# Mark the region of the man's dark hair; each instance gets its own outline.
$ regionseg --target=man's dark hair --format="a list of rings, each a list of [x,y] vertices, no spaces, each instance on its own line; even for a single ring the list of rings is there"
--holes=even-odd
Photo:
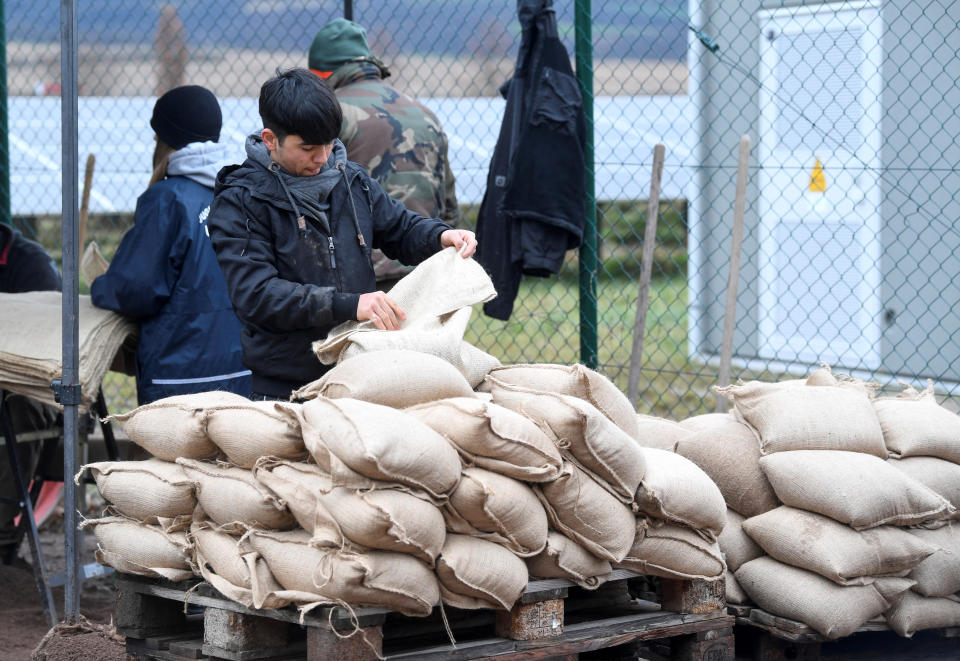
[[[342,120],[342,112],[339,102],[333,92],[314,74],[306,69],[295,68],[279,72],[262,85],[259,98],[259,113],[265,127],[274,132],[281,142],[288,135],[297,135],[308,145],[322,145],[330,143],[339,136]]]

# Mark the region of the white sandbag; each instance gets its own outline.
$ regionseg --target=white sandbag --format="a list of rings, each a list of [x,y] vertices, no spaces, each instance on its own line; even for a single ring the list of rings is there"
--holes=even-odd
[[[751,560],[763,555],[763,549],[743,530],[744,517],[728,507],[726,515],[727,521],[717,540],[721,551],[724,555],[725,561],[728,568],[728,573],[735,571],[742,565]]]
[[[541,578],[565,578],[573,581],[578,585],[586,589],[595,589],[605,582],[612,573],[612,567],[608,561],[595,556],[573,540],[557,531],[549,531],[545,548],[538,555],[525,559],[530,576]]]
[[[882,525],[910,525],[941,518],[949,514],[950,506],[942,497],[877,457],[857,452],[818,450],[798,450],[787,452],[778,452],[761,458],[760,465],[779,498],[785,505],[822,514],[860,530]]]
[[[515,479],[477,467],[466,467],[463,471],[460,481],[443,510],[444,518],[450,531],[471,536],[479,537],[502,545],[521,557],[527,557],[541,552],[546,544],[548,528],[546,512],[531,487]]]
[[[95,555],[97,563],[112,567],[118,572],[177,581],[185,580],[193,576],[191,561],[190,545],[184,532],[166,532],[158,526],[146,524],[122,517],[106,517],[84,521],[83,527],[93,526],[98,545]]]
[[[714,535],[719,535],[726,522],[726,504],[719,489],[706,473],[690,460],[678,454],[654,448],[640,448],[646,468],[644,477],[636,492],[635,502],[639,510],[655,518],[666,519],[700,530],[705,530]]]
[[[937,493],[950,503],[954,510],[953,514],[948,518],[960,518],[960,465],[937,457],[927,456],[917,456],[900,459],[891,458],[887,460],[890,465]]]
[[[441,597],[444,603],[457,608],[467,609],[490,608],[509,610],[521,595],[527,584],[527,569],[523,561],[504,547],[488,541],[457,534],[448,534],[436,568]]]
[[[438,400],[403,410],[442,435],[458,449],[467,465],[475,465],[522,481],[539,482],[557,479],[562,463],[560,452],[549,436],[530,420],[519,413],[493,403],[473,397]]]
[[[928,629],[950,628],[960,626],[960,602],[953,599],[924,597],[909,590],[899,597],[892,607],[886,612],[886,622],[895,632],[904,637],[911,637],[918,631]]]
[[[298,404],[287,402],[257,401],[246,401],[231,405],[210,407],[206,408],[206,429],[209,439],[219,447],[233,464],[245,468],[251,468],[261,456],[273,456],[288,459],[302,459],[307,456],[297,415]]]
[[[101,495],[126,516],[150,523],[156,523],[158,518],[171,518],[192,513],[196,505],[193,481],[187,477],[178,464],[153,458],[140,461],[112,461],[94,463],[83,466],[75,479],[77,483],[84,470],[89,469],[96,482]]]
[[[750,604],[750,599],[736,580],[735,576],[729,568],[725,573],[724,579],[725,581],[725,602],[739,605]]]
[[[636,414],[637,432],[635,439],[642,447],[656,448],[668,451],[674,452],[679,441],[690,436],[692,432],[682,427],[679,423],[663,418],[641,414]]]
[[[746,517],[754,516],[774,508],[780,504],[774,491],[759,465],[761,454],[755,435],[746,424],[739,422],[730,414],[706,414],[681,421],[680,426],[693,431],[692,435],[677,440],[676,452],[692,461],[704,471],[716,484],[729,507]]]
[[[917,583],[912,590],[926,597],[944,597],[960,592],[960,526],[953,525],[931,530],[921,529],[911,529],[910,534],[939,549],[917,565],[908,576]]]
[[[960,416],[937,404],[932,385],[920,393],[910,387],[895,397],[877,398],[873,404],[881,426],[884,441],[891,455],[898,458],[916,456],[933,456],[960,464]]]
[[[876,575],[904,575],[933,553],[938,547],[914,536],[905,530],[890,526],[882,526],[857,532],[848,526],[818,514],[784,506],[746,520],[743,525],[745,531],[767,554],[784,563],[812,571],[841,585],[859,585],[872,583]]]
[[[711,541],[692,529],[665,521],[652,521],[641,518],[636,520],[636,533],[633,544],[625,558],[613,565],[641,573],[673,578],[715,580],[722,577],[726,569],[719,546],[716,541]]]

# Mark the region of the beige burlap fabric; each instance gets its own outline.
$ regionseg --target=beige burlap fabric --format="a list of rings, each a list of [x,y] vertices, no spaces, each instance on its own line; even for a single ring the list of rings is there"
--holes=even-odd
[[[553,482],[536,485],[535,490],[544,505],[551,527],[569,536],[595,555],[612,562],[618,562],[625,557],[633,541],[635,532],[635,518],[631,510],[576,465],[566,462],[559,478]]]
[[[943,597],[960,592],[960,527],[955,524],[932,530],[914,529],[909,533],[923,542],[933,546],[938,549],[914,568],[909,577],[917,582],[913,589],[916,593],[929,597]]]
[[[105,517],[84,522],[84,527],[93,526],[98,545],[95,555],[98,563],[112,567],[119,572],[177,581],[186,580],[194,574],[191,564],[190,545],[184,532],[166,532],[158,526],[146,524],[122,517]]]
[[[679,441],[690,436],[692,432],[682,427],[679,423],[662,418],[637,413],[636,417],[638,429],[636,439],[641,446],[675,452]]]
[[[960,465],[937,457],[923,456],[918,456],[900,459],[888,458],[888,463],[905,474],[923,484],[930,489],[940,495],[952,505],[955,511],[950,518],[960,518]]]
[[[725,599],[727,603],[741,605],[751,603],[749,598],[737,581],[735,576],[729,568],[725,573],[724,577],[725,583]]]
[[[736,571],[740,566],[749,561],[763,555],[763,549],[743,530],[744,517],[735,511],[728,508],[726,514],[726,524],[717,539],[721,551],[724,555],[727,567],[730,572]]]
[[[850,635],[865,622],[888,609],[892,598],[909,589],[910,581],[902,579],[879,579],[876,583],[863,586],[841,586],[813,572],[793,567],[766,556],[747,562],[735,572],[737,582],[754,603],[772,614],[803,622],[828,639],[835,639]],[[888,585],[881,586],[880,582],[886,580]]]
[[[151,517],[169,518],[192,514],[196,504],[193,481],[187,477],[178,464],[156,459],[148,459],[140,461],[97,462],[83,466],[75,478],[77,485],[85,469],[89,469],[96,482],[101,495],[126,516],[143,521]]]
[[[625,558],[613,565],[642,573],[665,577],[714,580],[722,577],[726,568],[717,542],[708,540],[696,531],[686,527],[663,521],[653,521],[640,518],[636,522],[636,534],[632,545]]]
[[[879,421],[866,389],[850,386],[797,386],[753,381],[745,384],[727,387],[721,392],[732,398],[736,413],[756,431],[764,454],[795,450],[841,450],[872,454],[885,459],[887,454]]]
[[[886,622],[899,636],[911,637],[918,631],[927,629],[960,627],[960,602],[954,599],[924,597],[911,591],[902,594],[886,613]]]
[[[528,577],[526,565],[523,561],[504,547],[489,541],[456,534],[448,534],[436,568],[442,600],[447,605],[465,609],[491,608],[509,610],[521,595],[526,586]]]
[[[938,548],[917,538],[901,528],[882,526],[858,532],[848,526],[821,515],[784,506],[746,520],[742,525],[745,531],[767,554],[784,563],[812,571],[841,585],[859,585],[872,583],[877,575],[904,575],[933,553]]]
[[[541,552],[546,544],[548,528],[546,512],[531,487],[515,479],[479,467],[466,467],[463,471],[460,481],[443,510],[444,519],[450,531],[466,535],[478,537],[503,545],[521,557],[527,557]]]
[[[879,420],[886,446],[893,457],[932,456],[960,464],[960,416],[937,404],[932,386],[921,392],[909,388],[895,397],[878,398],[873,404]]]
[[[530,576],[541,578],[566,578],[587,589],[596,589],[608,579],[612,572],[612,566],[608,561],[595,556],[573,540],[557,531],[551,530],[548,534],[546,546],[539,554],[525,559]]]
[[[780,504],[774,491],[759,465],[761,453],[755,436],[748,426],[736,420],[729,414],[708,414],[681,421],[681,426],[692,431],[692,435],[678,440],[676,452],[692,461],[706,473],[718,487],[729,507],[746,517],[757,515],[774,508]]]
[[[726,522],[726,506],[723,496],[717,486],[704,471],[687,458],[669,451],[653,448],[640,448],[646,469],[643,479],[636,492],[635,502],[639,510],[653,517],[673,521],[700,530],[704,530],[715,536],[721,532]]]
[[[225,406],[210,407],[205,410],[207,434],[210,440],[220,448],[233,464],[245,468],[251,468],[261,456],[272,456],[290,459],[304,459],[307,455],[297,414],[298,404],[287,402],[245,401]]]

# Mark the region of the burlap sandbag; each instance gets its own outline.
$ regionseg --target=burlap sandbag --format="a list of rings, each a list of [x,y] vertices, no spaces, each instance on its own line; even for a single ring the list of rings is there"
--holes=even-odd
[[[640,445],[644,447],[655,448],[675,452],[679,441],[690,436],[692,432],[682,427],[679,423],[663,418],[641,414],[636,414],[638,432],[635,438]]]
[[[552,527],[569,536],[598,557],[614,562],[622,560],[630,549],[635,533],[635,518],[629,507],[619,501],[576,465],[566,462],[559,478],[553,482],[537,485],[534,489],[543,504]]]
[[[464,468],[460,481],[443,510],[443,515],[449,531],[478,537],[503,545],[522,558],[540,553],[546,544],[548,528],[546,512],[531,487],[515,479],[477,467]]]
[[[208,392],[167,397],[139,407],[125,414],[109,416],[106,420],[118,422],[130,440],[146,450],[156,457],[171,462],[180,457],[195,459],[210,458],[218,453],[218,448],[208,437],[206,431],[204,409],[209,407],[249,403],[246,398],[229,392],[213,391]]]
[[[573,540],[557,531],[551,530],[548,534],[546,546],[540,553],[526,559],[529,576],[541,578],[566,578],[587,589],[596,589],[608,579],[612,572],[612,567],[608,561],[595,556]]]
[[[493,403],[472,397],[443,399],[409,408],[403,411],[416,418],[442,435],[456,447],[468,465],[474,465],[524,481],[541,482],[556,479],[562,464],[560,452],[551,438],[531,421],[519,413]]]
[[[275,580],[266,563],[246,542],[219,530],[210,522],[193,522],[188,537],[192,544],[194,564],[202,577],[223,595],[250,608],[281,608],[289,604],[289,600],[279,599],[274,595],[283,588]]]
[[[646,468],[644,477],[636,492],[635,502],[639,510],[655,518],[667,519],[700,530],[705,530],[715,536],[719,534],[726,522],[726,505],[722,494],[716,485],[703,470],[687,458],[669,451],[653,448],[640,448]]]
[[[760,465],[780,499],[785,505],[822,514],[859,530],[884,525],[910,525],[945,517],[951,508],[942,497],[877,457],[857,452],[818,450],[798,450],[767,455],[760,460]]]
[[[783,563],[810,570],[841,585],[859,585],[872,583],[877,575],[903,575],[933,553],[937,547],[924,542],[903,529],[890,526],[882,526],[857,532],[848,526],[818,514],[784,506],[745,521],[743,525],[745,531],[768,554]]]
[[[355,607],[367,606],[384,608],[413,616],[426,616],[439,601],[439,590],[436,576],[424,563],[410,555],[385,551],[371,551],[364,553],[348,552],[329,547],[319,548],[310,544],[310,535],[305,531],[252,531],[249,537],[251,545],[265,560],[277,582],[284,588],[273,596],[301,604],[340,603]]]
[[[350,398],[395,408],[403,408],[439,399],[454,397],[473,397],[473,390],[460,372],[446,361],[433,355],[409,350],[386,350],[359,354],[340,363],[317,380],[292,393],[294,398],[307,400],[322,396],[334,399]]]
[[[381,488],[360,490],[333,486],[331,478],[316,465],[264,458],[254,467],[254,476],[285,502],[302,527],[313,534],[322,527],[322,534],[328,534],[331,527],[334,533],[343,537],[361,550],[376,549],[410,553],[432,566],[442,547],[446,533],[443,515],[435,505],[399,489]]]
[[[735,511],[728,508],[726,514],[726,523],[717,540],[729,571],[735,571],[742,565],[751,560],[763,555],[763,549],[743,530],[744,517]]]
[[[241,524],[254,527],[282,530],[295,527],[296,521],[283,502],[253,477],[251,471],[232,466],[179,458],[178,463],[183,467],[185,474],[196,483],[197,501],[208,519],[219,525]]]
[[[735,572],[737,582],[752,601],[769,613],[803,622],[828,639],[837,639],[851,634],[864,623],[889,608],[890,600],[898,590],[902,593],[909,589],[910,582],[900,579],[878,579],[878,583],[862,586],[841,586],[815,573],[784,564],[772,558],[764,556],[746,563]],[[885,580],[891,585],[879,585]],[[880,588],[889,594],[885,597]]]
[[[910,387],[895,397],[877,398],[873,404],[881,426],[884,443],[893,457],[933,456],[960,464],[960,416],[937,404],[932,386],[921,392]]]
[[[180,465],[158,459],[149,459],[141,461],[98,462],[83,466],[75,478],[76,483],[86,469],[90,469],[102,496],[116,507],[122,514],[135,519],[155,523],[157,518],[171,518],[192,513],[196,505],[193,481],[187,477]]]
[[[441,503],[455,487],[460,477],[461,462],[458,452],[447,440],[412,416],[392,408],[352,399],[317,398],[304,404],[302,410],[305,423],[304,441],[317,463],[331,472],[335,484],[342,485],[348,483],[338,477],[341,472],[333,460],[337,460],[350,470],[371,479],[396,482],[421,490]]]
[[[179,581],[192,577],[190,545],[184,532],[165,532],[159,526],[146,524],[122,517],[105,517],[84,522],[83,527],[93,526],[98,544],[95,556],[98,563],[112,567],[118,572]]]
[[[841,450],[866,453],[885,459],[887,454],[879,421],[866,391],[862,388],[842,386],[785,386],[781,384],[752,381],[742,385],[730,386],[719,391],[733,399],[737,414],[756,431],[764,454],[795,450]]]
[[[909,577],[917,582],[913,589],[919,594],[929,597],[943,597],[960,592],[960,527],[956,524],[932,530],[913,529],[909,532],[921,541],[939,548],[914,568]]]
[[[729,568],[724,574],[725,586],[725,600],[727,603],[741,605],[751,603],[749,598],[737,581],[735,576]]]
[[[824,365],[821,369],[816,370],[809,375],[806,380],[805,385],[812,386],[834,386],[839,384],[838,380],[834,376],[829,366]]]
[[[912,637],[917,631],[929,629],[950,628],[960,626],[960,602],[953,599],[924,597],[909,590],[902,595],[886,613],[886,622],[899,636]]]
[[[728,506],[746,517],[754,516],[774,508],[780,504],[772,487],[759,466],[760,450],[755,436],[748,426],[738,421],[730,414],[708,414],[687,419],[678,423],[683,427],[692,431],[692,435],[678,440],[676,452],[692,461],[704,471],[719,488]]]
[[[208,437],[225,453],[232,463],[244,468],[251,468],[261,456],[274,456],[289,459],[302,459],[307,456],[297,415],[298,404],[289,402],[247,401],[227,406],[210,407],[206,411],[206,426]]]
[[[636,533],[633,544],[625,558],[613,565],[641,573],[673,578],[716,580],[722,577],[726,568],[717,542],[708,540],[692,529],[664,521],[652,521],[640,518],[636,520]]]
[[[528,577],[526,565],[522,560],[502,546],[488,541],[457,534],[448,534],[436,568],[441,597],[444,603],[457,608],[469,609],[490,608],[509,610],[524,591]]]
[[[949,518],[960,518],[960,465],[937,457],[919,456],[900,459],[888,458],[888,463],[940,495],[951,504],[955,511]]]
[[[538,391],[500,381],[494,376],[495,370],[485,381],[493,395],[493,402],[524,415],[552,434],[566,455],[597,477],[599,482],[624,502],[632,502],[645,470],[639,447],[633,438],[613,423],[586,400],[574,396]]]

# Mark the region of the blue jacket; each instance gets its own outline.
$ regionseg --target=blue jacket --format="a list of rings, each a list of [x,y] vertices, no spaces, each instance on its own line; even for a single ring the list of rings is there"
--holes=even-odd
[[[217,168],[223,164],[224,150],[214,143],[192,143],[171,155],[167,178],[151,186],[138,198],[133,227],[125,234],[107,271],[93,282],[91,289],[92,303],[140,321],[140,334],[136,365],[138,400],[141,405],[166,396],[224,389],[249,397],[251,387],[250,372],[242,365],[240,337],[241,325],[233,311],[222,274],[208,236],[206,222],[213,196],[212,185]]]

